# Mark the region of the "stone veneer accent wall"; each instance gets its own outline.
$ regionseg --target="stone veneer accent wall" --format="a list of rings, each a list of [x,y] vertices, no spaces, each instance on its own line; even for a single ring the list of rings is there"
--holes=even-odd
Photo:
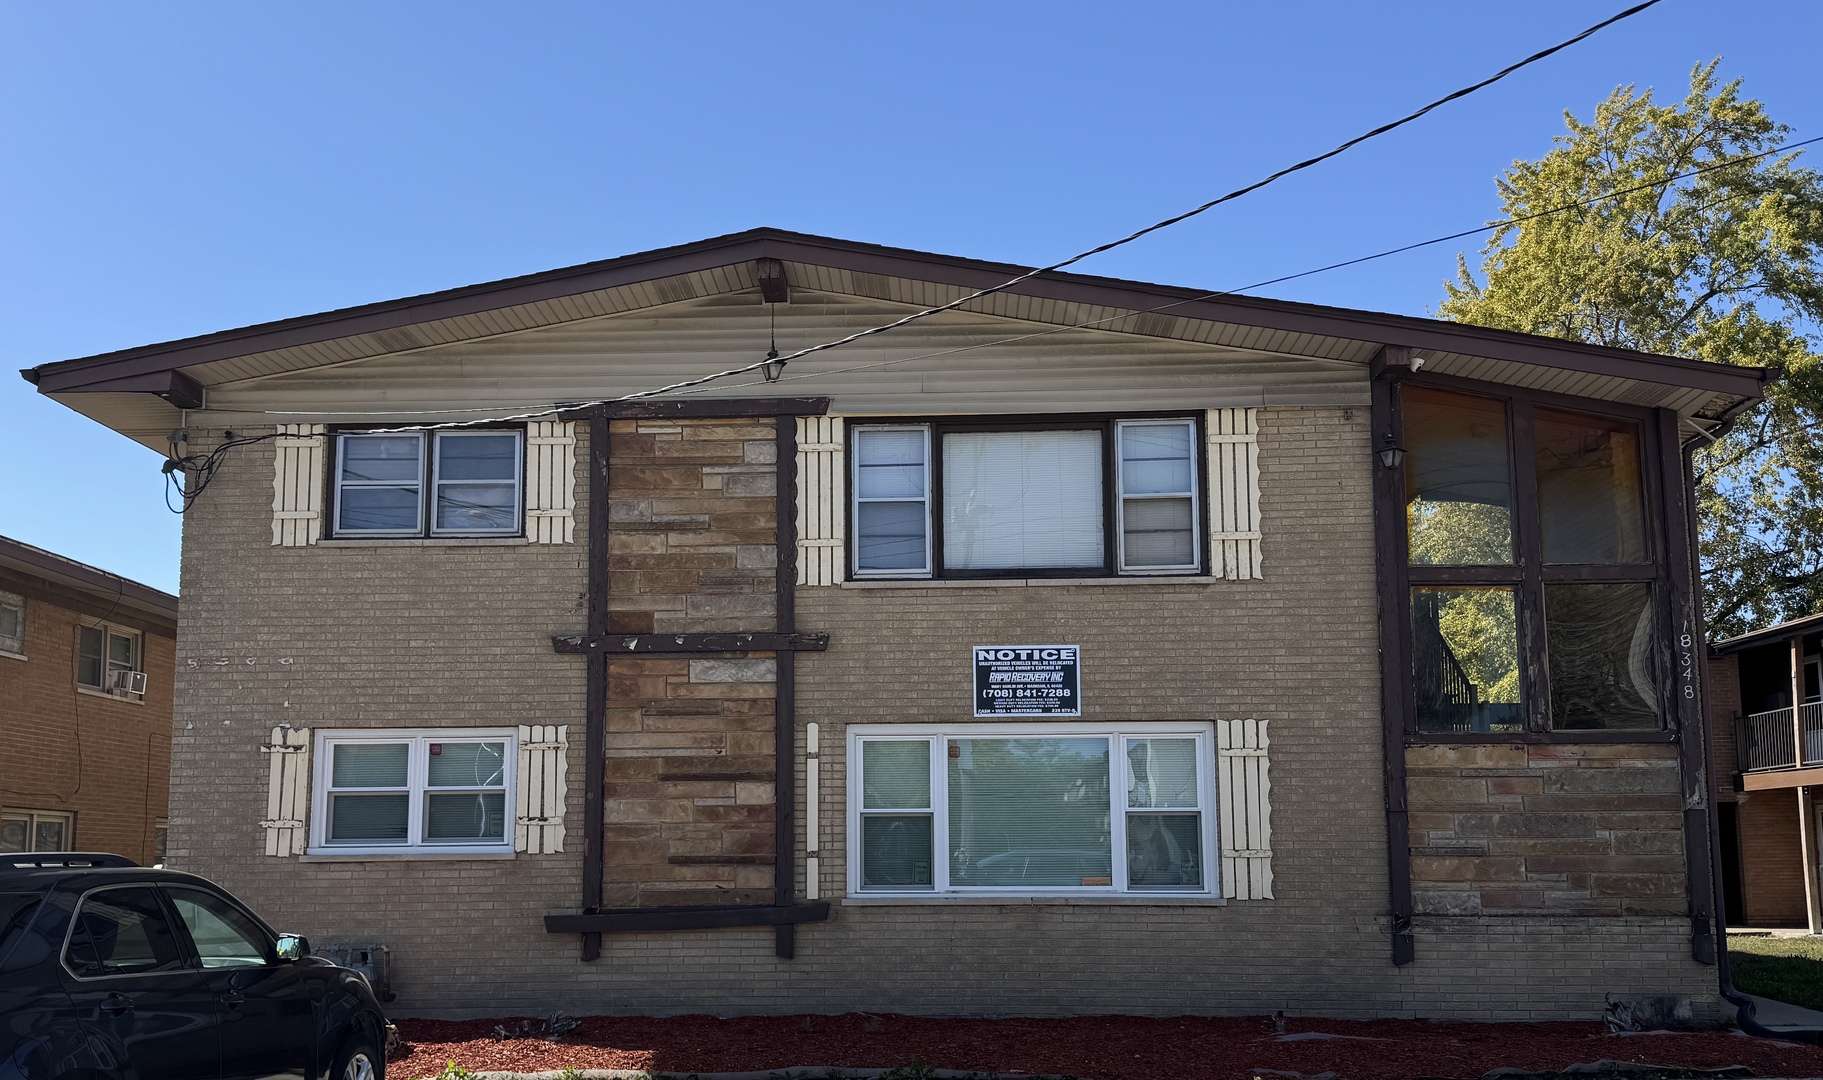
[[[1678,915],[1686,910],[1680,788],[1676,746],[1655,744],[1445,745],[1412,746],[1406,750],[1411,856],[1415,911],[1430,915],[1543,914],[1582,916]]]
[[[776,661],[770,653],[694,657],[622,656],[609,662],[603,903],[615,907],[771,902],[773,885],[775,800],[774,718]],[[775,626],[776,429],[766,421],[692,420],[668,422],[618,421],[610,425],[610,602],[612,631],[629,634],[769,630]]]

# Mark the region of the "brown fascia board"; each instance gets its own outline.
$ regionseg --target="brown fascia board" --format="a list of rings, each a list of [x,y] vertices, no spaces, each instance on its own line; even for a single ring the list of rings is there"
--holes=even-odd
[[[1714,655],[1727,655],[1772,642],[1807,634],[1814,630],[1823,629],[1823,613],[1802,617],[1760,630],[1751,632],[1718,642],[1710,648]]]
[[[20,373],[43,393],[93,391],[103,384],[252,354],[562,297],[767,258],[978,289],[996,285],[1030,268],[764,228],[562,269],[42,365]],[[1768,377],[1766,369],[1723,365],[1415,317],[1230,295],[1211,297],[1207,291],[1067,273],[1051,273],[1023,282],[1009,293],[1144,312],[1172,300],[1171,313],[1180,317],[1427,350],[1451,352],[1666,385],[1685,386],[1757,400]]]
[[[80,591],[106,603],[115,603],[169,618],[174,624],[179,612],[179,598],[135,581],[0,535],[0,564]]]

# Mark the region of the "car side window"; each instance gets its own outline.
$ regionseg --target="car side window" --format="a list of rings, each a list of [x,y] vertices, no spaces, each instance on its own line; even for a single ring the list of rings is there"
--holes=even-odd
[[[217,896],[200,890],[187,888],[169,888],[168,893],[195,946],[204,969],[263,965],[271,961],[271,943],[264,932],[239,908]]]
[[[180,970],[184,961],[175,932],[152,887],[122,887],[101,890],[84,897],[76,914],[65,956],[65,964],[79,979]]]

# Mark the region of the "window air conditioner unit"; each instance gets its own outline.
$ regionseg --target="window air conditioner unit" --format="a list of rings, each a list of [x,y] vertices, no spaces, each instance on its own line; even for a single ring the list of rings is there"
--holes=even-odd
[[[108,691],[116,693],[142,696],[146,693],[147,677],[146,672],[120,670],[110,672]]]

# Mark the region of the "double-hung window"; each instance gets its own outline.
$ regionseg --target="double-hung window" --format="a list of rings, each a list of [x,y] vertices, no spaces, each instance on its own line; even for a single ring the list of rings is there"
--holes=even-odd
[[[133,699],[142,698],[147,687],[142,665],[143,636],[140,632],[105,624],[95,626],[82,626],[79,631],[76,681],[78,685]]]
[[[0,653],[23,657],[25,649],[25,598],[17,594],[0,591]]]
[[[334,537],[505,536],[520,533],[522,520],[523,432],[519,430],[481,429],[425,432],[342,432],[335,435],[334,504]]]
[[[1419,733],[1496,735],[1521,732],[1654,731],[1661,727],[1670,675],[1660,629],[1666,584],[1662,547],[1646,524],[1661,518],[1650,510],[1654,430],[1640,413],[1602,414],[1564,408],[1553,399],[1519,392],[1489,395],[1409,381],[1400,387],[1399,402],[1403,446],[1412,725]]]
[[[987,422],[973,420],[857,425],[853,428],[852,566],[856,578],[884,578],[1194,574],[1203,571],[1198,424],[1193,418]]]
[[[7,809],[0,812],[0,852],[55,852],[72,850],[73,842],[74,815],[66,812],[39,811]]]
[[[849,818],[851,893],[924,896],[1176,894],[1218,896],[1212,733],[1210,724],[1159,723],[1119,725],[975,725],[953,728],[912,725],[857,726],[849,728],[850,798]]]
[[[511,729],[432,731],[318,731],[311,851],[322,853],[467,853],[512,852],[514,836],[508,812],[514,805],[514,766],[517,760],[516,734]]]

